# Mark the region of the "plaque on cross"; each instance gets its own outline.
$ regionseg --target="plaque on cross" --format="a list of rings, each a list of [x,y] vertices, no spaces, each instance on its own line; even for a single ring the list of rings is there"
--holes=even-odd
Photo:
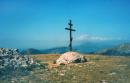
[[[72,47],[72,42],[73,38],[72,35],[72,31],[77,31],[74,29],[72,29],[73,24],[72,23],[71,19],[69,23],[68,22],[69,28],[65,28],[67,31],[68,29],[70,33],[70,37],[69,50],[72,51],[73,50]]]

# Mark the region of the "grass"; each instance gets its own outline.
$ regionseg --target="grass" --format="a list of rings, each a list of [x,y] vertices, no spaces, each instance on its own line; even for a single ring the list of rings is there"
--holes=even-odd
[[[89,62],[84,63],[72,64],[67,65],[63,66],[55,67],[57,68],[52,68],[48,73],[43,80],[47,80],[51,83],[100,83],[101,80],[104,80],[108,82],[109,83],[129,83],[130,81],[130,57],[115,56],[111,56],[93,55],[85,55]],[[36,55],[35,58],[36,60],[40,60],[47,63],[53,63],[51,62],[55,60],[61,55]]]
[[[18,83],[101,83],[100,81],[106,80],[106,83],[130,83],[130,57],[115,56],[111,56],[93,55],[85,55],[85,56],[88,60],[88,62],[75,64],[63,65],[59,66],[55,66],[55,64],[53,64],[54,61],[59,58],[60,55],[56,54],[50,54],[46,55],[40,54],[42,55],[32,55],[32,57],[36,60],[38,60],[40,64],[47,65],[49,69],[43,69],[41,68],[37,69],[32,70],[28,76],[23,76],[16,79],[15,77],[15,81],[17,80]],[[49,66],[52,66],[50,69]]]

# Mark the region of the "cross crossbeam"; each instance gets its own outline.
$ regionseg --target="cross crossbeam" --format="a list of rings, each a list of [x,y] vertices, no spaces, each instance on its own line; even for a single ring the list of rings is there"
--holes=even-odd
[[[77,31],[75,29],[65,28],[66,30]]]

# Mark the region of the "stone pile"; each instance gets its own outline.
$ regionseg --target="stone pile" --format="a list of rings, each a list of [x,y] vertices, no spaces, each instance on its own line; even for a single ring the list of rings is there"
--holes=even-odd
[[[80,63],[88,61],[87,60],[84,56],[76,52],[67,52],[63,54],[56,60],[56,64],[61,65],[59,64],[63,64],[76,63]]]
[[[32,64],[34,63],[33,59],[27,56],[21,55],[19,53],[18,49],[12,49],[0,48],[0,70],[4,69],[5,67],[5,69],[8,68],[15,69],[21,67],[27,67]]]

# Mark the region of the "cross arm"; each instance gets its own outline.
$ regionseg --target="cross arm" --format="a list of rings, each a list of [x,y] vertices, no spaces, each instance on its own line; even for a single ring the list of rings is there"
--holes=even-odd
[[[66,30],[77,31],[75,29],[65,28]]]

